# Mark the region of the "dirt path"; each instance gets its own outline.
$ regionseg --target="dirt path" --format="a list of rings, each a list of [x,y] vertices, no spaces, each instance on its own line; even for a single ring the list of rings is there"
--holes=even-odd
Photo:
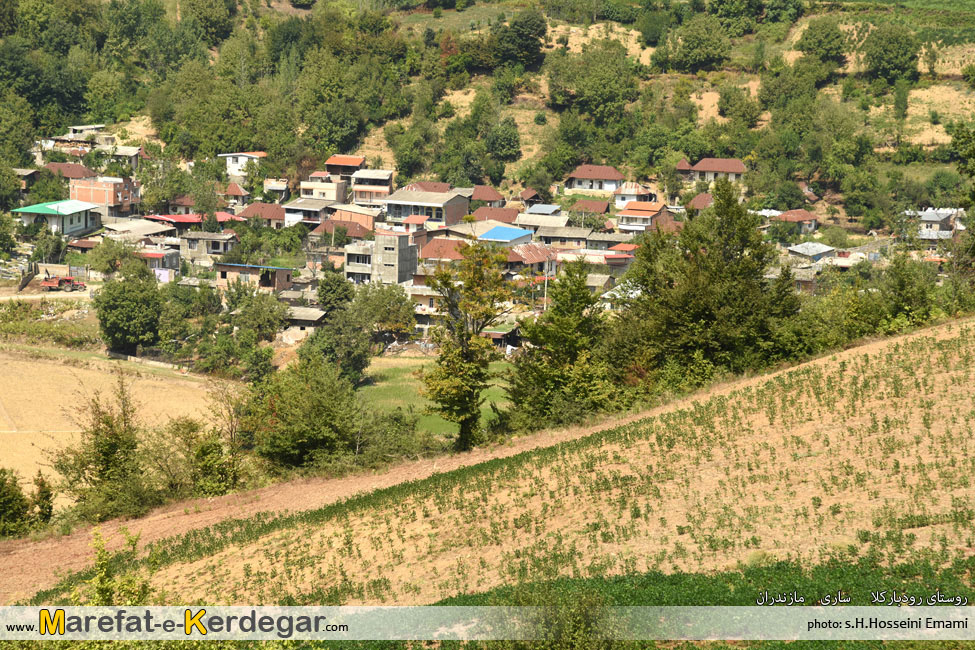
[[[360,475],[338,479],[311,479],[279,484],[248,492],[211,499],[203,499],[166,506],[139,520],[106,523],[101,528],[111,547],[121,547],[120,525],[140,536],[140,544],[174,536],[230,518],[240,518],[266,511],[281,512],[314,509],[347,497],[498,458],[507,457],[532,449],[550,446],[663,412],[685,407],[690,402],[763,382],[777,372],[725,383],[678,401],[642,412],[588,426],[549,431],[514,439],[504,446],[480,449],[465,454],[405,463],[374,475]],[[56,583],[60,575],[80,570],[89,565],[91,558],[91,528],[85,528],[66,536],[31,541],[17,540],[0,543],[0,603],[9,603],[26,598]],[[904,336],[870,342],[808,363],[822,364],[867,353],[874,353],[902,339],[923,336],[943,336],[948,328],[956,329],[972,319],[937,326]]]

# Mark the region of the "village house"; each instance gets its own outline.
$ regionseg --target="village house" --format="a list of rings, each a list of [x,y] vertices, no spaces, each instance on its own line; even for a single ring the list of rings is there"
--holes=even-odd
[[[487,207],[496,208],[502,208],[505,203],[504,197],[493,187],[485,185],[475,185],[471,197],[471,201],[482,201]]]
[[[416,181],[402,188],[411,191],[442,193],[450,192],[453,188],[451,187],[450,183],[437,181]]]
[[[73,178],[69,182],[69,199],[96,204],[100,208],[96,209],[102,217],[117,217],[128,216],[133,213],[140,202],[138,184],[130,178],[106,177]]]
[[[23,226],[29,226],[36,223],[42,224],[52,233],[64,236],[76,236],[98,229],[101,224],[101,216],[98,211],[100,206],[86,201],[66,200],[41,203],[12,210],[20,219]]]
[[[218,157],[225,159],[226,165],[226,171],[229,177],[238,179],[242,178],[246,175],[245,170],[247,164],[252,161],[258,163],[267,156],[266,152],[256,151],[251,152],[242,152],[222,154],[218,154]]]
[[[527,243],[531,242],[533,233],[531,231],[503,225],[498,225],[485,232],[478,237],[479,241],[496,244],[505,248]]]
[[[650,203],[632,201],[616,214],[619,230],[634,233],[643,232],[651,229],[655,220],[660,219],[669,212],[666,205],[660,202]]]
[[[277,292],[291,288],[293,282],[292,278],[293,270],[288,268],[261,265],[235,264],[215,261],[213,267],[216,274],[215,285],[224,290],[231,284],[238,280],[245,284],[251,285],[264,292]]]
[[[615,278],[609,274],[597,274],[591,273],[587,275],[586,282],[586,286],[593,294],[598,296],[611,289],[612,289],[615,283]]]
[[[194,264],[209,265],[216,259],[233,249],[239,241],[237,235],[232,231],[226,231],[217,233],[198,231],[188,231],[180,234],[180,258]]]
[[[592,230],[587,228],[571,227],[564,227],[558,228],[546,226],[539,228],[536,234],[537,238],[545,244],[558,249],[583,249],[587,247],[587,243],[588,237],[592,234]]]
[[[352,174],[351,179],[352,203],[371,208],[383,208],[385,199],[393,192],[393,170],[383,170],[361,169]]]
[[[336,154],[329,157],[325,162],[325,174],[348,185],[352,183],[352,178],[355,173],[363,169],[365,165],[365,157],[362,156]],[[345,200],[345,196],[337,200]]]
[[[168,214],[180,214],[185,215],[190,214],[194,211],[195,205],[194,199],[189,195],[180,195],[174,197],[167,202]]]
[[[519,214],[518,208],[510,208],[483,206],[476,209],[473,214],[474,218],[479,221],[490,220],[496,221],[513,225]]]
[[[590,199],[582,199],[577,201],[566,210],[573,214],[596,215],[606,215],[609,211],[609,201],[596,200]]]
[[[957,208],[928,208],[921,211],[909,210],[904,213],[907,217],[917,219],[919,223],[917,237],[920,242],[930,250],[936,250],[943,243],[952,239],[958,231],[966,229],[959,219],[965,216],[965,211]]]
[[[566,194],[579,192],[594,193],[604,193],[613,194],[623,183],[625,178],[618,170],[611,166],[585,164],[577,167],[573,172],[568,175],[565,185]]]
[[[649,189],[638,183],[631,181],[627,181],[614,191],[614,200],[616,209],[622,209],[628,203],[632,201],[643,202],[647,202],[656,201],[656,197]]]
[[[101,152],[108,161],[115,162],[121,165],[127,166],[133,173],[138,171],[141,159],[146,157],[141,146],[131,146],[111,144],[98,144],[93,148],[97,151]]]
[[[171,224],[181,233],[203,224],[204,220],[204,216],[200,214],[192,213],[188,214],[154,215],[146,215],[145,219]],[[244,217],[235,215],[221,211],[217,211],[214,216],[218,224],[225,224],[229,222],[234,222],[245,221]]]
[[[795,209],[786,211],[772,218],[773,220],[786,223],[793,223],[797,225],[800,234],[810,234],[816,231],[818,220],[817,216],[806,210],[802,209]]]
[[[692,166],[687,163],[686,159],[682,159],[677,166],[677,170],[686,181],[705,181],[710,183],[720,178],[726,178],[733,182],[741,182],[746,171],[745,165],[739,159],[717,158],[703,158]]]
[[[78,163],[57,163],[53,162],[45,164],[43,168],[49,171],[56,176],[69,180],[73,179],[92,178],[99,176],[96,172]]]
[[[287,344],[292,345],[306,338],[315,332],[315,330],[323,324],[327,315],[325,311],[317,308],[305,306],[289,306],[286,318],[287,325],[278,336]]]
[[[689,210],[695,210],[699,212],[704,210],[712,206],[714,201],[712,193],[702,192],[693,197],[687,204],[686,207]]]
[[[135,256],[143,261],[147,268],[152,271],[158,282],[167,283],[174,281],[179,276],[180,260],[180,251],[162,245],[154,244],[138,247],[134,252]]]
[[[308,198],[301,197],[293,200],[283,206],[285,215],[283,227],[289,227],[299,223],[303,223],[311,225],[316,225],[321,223],[327,218],[327,208],[335,203],[335,201],[322,199]]]
[[[379,282],[385,284],[398,284],[410,280],[416,271],[418,262],[418,245],[410,243],[408,233],[397,233],[386,231],[377,231],[374,240],[351,243],[345,246],[345,262],[344,267],[345,277],[356,284],[372,282]]]
[[[326,211],[329,219],[356,223],[363,227],[367,231],[375,230],[376,224],[379,220],[382,214],[382,210],[377,208],[372,208],[354,204],[335,204],[328,206]]]
[[[817,242],[805,242],[800,244],[792,246],[787,249],[789,254],[801,261],[810,262],[817,262],[826,258],[832,257],[836,254],[836,249],[827,245]]]
[[[30,189],[36,181],[39,175],[39,170],[33,169],[13,168],[13,172],[17,175],[20,182],[20,189],[19,193],[21,198],[25,197],[29,192]]]
[[[569,220],[568,216],[557,216],[526,214],[519,214],[514,221],[514,226],[531,230],[536,233],[540,227],[554,227],[558,228],[567,226]]]
[[[542,198],[536,190],[530,187],[526,187],[523,191],[519,193],[518,198],[526,208],[538,203],[542,202]]]
[[[287,200],[290,196],[290,192],[287,179],[283,178],[266,178],[263,182],[263,189],[264,197],[276,203],[281,203]]]
[[[464,195],[452,190],[440,192],[402,188],[387,197],[385,205],[387,219],[395,223],[402,223],[403,219],[412,215],[423,215],[429,217],[426,228],[449,226],[459,223],[468,212],[470,200]]]
[[[256,219],[265,227],[276,229],[280,229],[284,227],[285,221],[285,210],[284,206],[275,203],[257,202],[247,206],[239,215],[245,219]]]
[[[607,250],[619,244],[629,244],[634,238],[633,232],[593,232],[587,240],[587,248],[594,250]]]
[[[555,216],[560,216],[562,213],[561,205],[553,204],[536,203],[527,207],[524,214],[534,215]]]
[[[105,237],[119,241],[134,242],[153,237],[177,237],[177,231],[174,225],[167,223],[161,223],[151,220],[134,218],[113,220],[109,218],[103,225],[105,232]]]
[[[329,175],[328,172],[317,171],[312,173],[307,181],[302,181],[299,185],[300,198],[325,200],[342,203],[346,201],[348,182]]]
[[[333,218],[329,218],[310,232],[307,237],[309,245],[316,247],[325,246],[332,246],[335,238],[336,229],[344,230],[347,238],[353,240],[364,240],[372,232],[358,223],[349,221],[337,220]]]
[[[557,272],[557,256],[555,250],[543,244],[535,242],[529,242],[511,246],[506,252],[507,256],[505,272],[510,280],[515,276],[525,277],[535,275],[540,275],[554,277]]]
[[[488,232],[499,226],[504,226],[511,227],[506,223],[490,220],[483,221],[461,222],[451,226],[431,231],[428,233],[431,240],[436,238],[449,237],[465,239],[470,240],[479,239]]]
[[[222,200],[227,207],[236,212],[244,208],[249,201],[250,193],[235,182],[230,182],[223,186],[218,187],[217,194]]]

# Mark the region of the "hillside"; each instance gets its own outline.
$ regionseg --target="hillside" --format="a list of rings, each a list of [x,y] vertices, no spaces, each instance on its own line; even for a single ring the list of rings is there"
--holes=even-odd
[[[594,577],[648,571],[718,571],[777,559],[811,563],[830,556],[852,558],[870,552],[883,559],[928,558],[941,562],[971,553],[973,517],[969,440],[972,418],[969,389],[975,356],[971,319],[859,347],[770,375],[739,381],[656,410],[653,416],[592,433],[578,430],[516,440],[510,447],[401,467],[376,477],[300,483],[215,501],[210,512],[180,514],[177,506],[130,527],[142,535],[157,570],[150,578],[170,602],[250,603],[262,602],[419,604],[498,586],[560,577]],[[16,596],[51,585],[46,570],[55,552],[78,569],[85,534],[54,542],[8,543],[0,549],[0,568]],[[42,597],[57,600],[65,594],[60,587]],[[338,502],[364,489],[387,488]]]

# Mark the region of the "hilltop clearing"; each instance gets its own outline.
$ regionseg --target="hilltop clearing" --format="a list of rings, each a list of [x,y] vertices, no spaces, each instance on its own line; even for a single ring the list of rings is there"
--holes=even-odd
[[[967,430],[973,417],[966,393],[974,359],[970,320],[859,347],[771,375],[738,381],[655,410],[649,419],[628,418],[607,426],[551,432],[515,440],[510,446],[405,465],[375,476],[297,482],[215,500],[168,507],[127,526],[149,543],[161,568],[152,579],[173,601],[276,602],[289,595],[300,602],[345,603],[370,602],[423,603],[500,584],[567,576],[600,576],[648,570],[722,570],[760,557],[806,560],[873,546],[878,552],[904,556],[913,546],[965,553],[971,518]],[[56,540],[12,543],[0,547],[0,569],[8,576],[6,602],[53,583],[49,571],[54,553],[65,569],[80,569],[90,560],[87,532]],[[394,487],[341,502],[359,492]]]

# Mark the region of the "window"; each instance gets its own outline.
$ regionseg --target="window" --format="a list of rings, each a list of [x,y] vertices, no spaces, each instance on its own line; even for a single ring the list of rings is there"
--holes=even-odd
[[[193,251],[197,250],[197,243],[199,243],[195,240],[188,240],[188,246],[189,250],[193,250]]]
[[[431,308],[431,309],[435,307],[435,299],[431,297],[430,299],[429,297],[429,308]]]
[[[395,247],[389,246],[384,246],[384,251],[390,252],[394,252],[395,251]]]
[[[240,273],[239,276],[240,281],[245,283],[250,281],[250,274],[248,273]]]
[[[226,280],[227,278],[227,272],[225,271],[221,271],[220,274],[220,279]]]

